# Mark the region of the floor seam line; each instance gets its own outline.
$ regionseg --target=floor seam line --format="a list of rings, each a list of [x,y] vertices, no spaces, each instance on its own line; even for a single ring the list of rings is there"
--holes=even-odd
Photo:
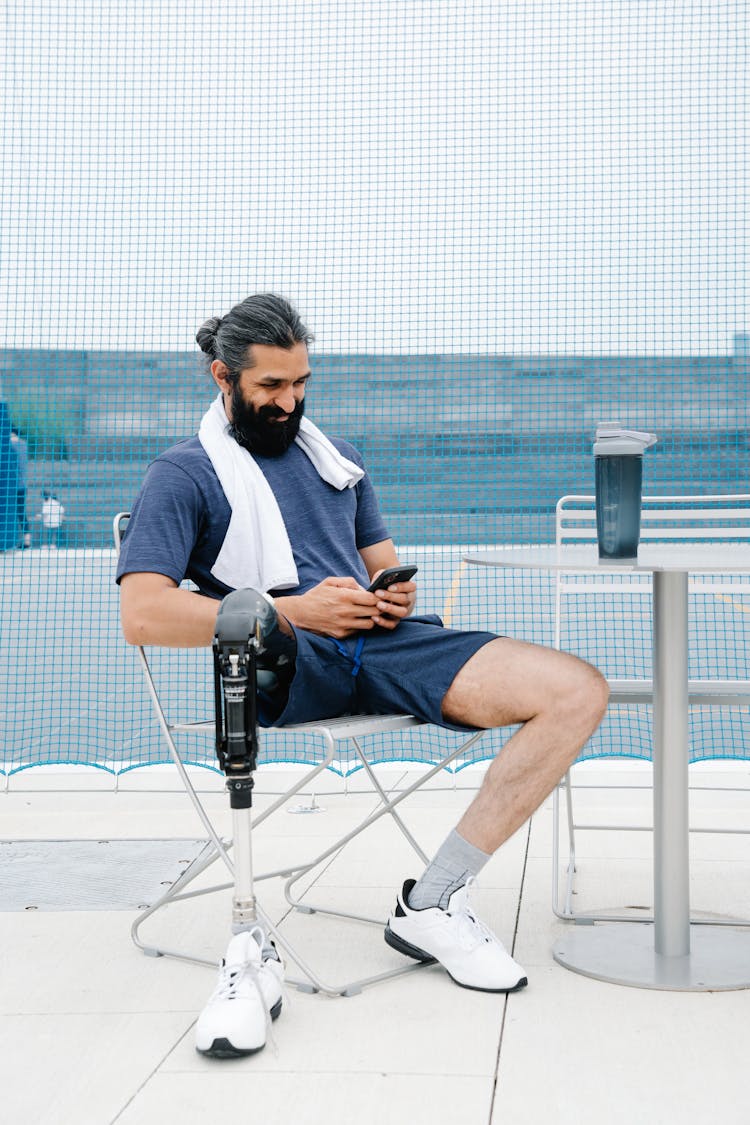
[[[519,888],[518,901],[513,931],[513,937],[511,945],[511,955],[515,957],[515,950],[519,927],[521,910],[530,850],[532,818],[528,822],[525,847]],[[500,1078],[501,1055],[504,1042],[505,1029],[510,996],[506,993],[504,1002],[496,1058],[495,1074],[492,1089],[488,1125],[491,1125]]]

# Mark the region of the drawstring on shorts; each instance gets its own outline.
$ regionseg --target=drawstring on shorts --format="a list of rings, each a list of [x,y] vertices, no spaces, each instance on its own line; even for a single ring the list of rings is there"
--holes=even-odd
[[[339,653],[347,659],[352,661],[352,676],[356,677],[362,665],[362,655],[365,639],[365,635],[361,634],[358,639],[355,646],[354,653],[350,654],[348,648],[339,640],[332,638],[335,646]]]

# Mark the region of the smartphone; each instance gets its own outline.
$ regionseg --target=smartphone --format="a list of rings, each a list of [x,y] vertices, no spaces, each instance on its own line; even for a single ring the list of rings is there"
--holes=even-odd
[[[392,584],[410,580],[419,568],[415,565],[403,565],[387,568],[374,580],[368,588],[369,592],[374,592],[380,589],[386,588]]]

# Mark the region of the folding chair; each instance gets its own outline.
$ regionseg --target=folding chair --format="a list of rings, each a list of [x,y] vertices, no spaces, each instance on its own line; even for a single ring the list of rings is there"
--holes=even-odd
[[[145,921],[172,903],[233,888],[232,925],[238,930],[258,919],[291,960],[302,970],[305,979],[288,981],[302,991],[323,993],[332,996],[353,996],[368,986],[424,967],[424,963],[408,963],[376,975],[340,983],[325,982],[277,926],[272,923],[254,896],[254,882],[277,877],[285,880],[285,898],[295,910],[305,914],[319,913],[384,926],[386,920],[320,907],[293,896],[292,885],[381,818],[388,815],[423,863],[429,860],[397,812],[397,806],[455,760],[466,755],[486,732],[478,729],[410,785],[394,796],[388,795],[375,774],[363,744],[365,736],[428,726],[409,714],[350,715],[281,728],[266,728],[289,735],[304,734],[321,738],[324,748],[319,761],[264,811],[252,819],[249,804],[238,808],[232,799],[232,841],[220,838],[193,784],[175,737],[195,733],[217,738],[222,724],[220,694],[224,696],[225,717],[230,678],[215,676],[216,713],[212,719],[172,722],[165,712],[146,652],[142,646],[135,647],[154,712],[171,758],[208,838],[202,852],[163,895],[139,914],[130,929],[134,944],[149,956],[167,956],[213,966],[218,962],[178,950],[157,946],[141,940],[140,930]],[[252,831],[299,792],[308,787],[321,772],[332,765],[342,744],[351,747],[379,799],[378,807],[351,831],[311,860],[254,876],[252,868]],[[219,858],[232,876],[230,882],[194,890],[186,888]],[[114,546],[118,554],[130,513],[121,511],[113,519]],[[246,647],[252,682],[255,672],[251,636]],[[253,736],[258,732],[254,722],[254,692],[248,691],[244,699],[253,699]],[[253,765],[245,774],[251,778],[245,788],[251,791]],[[227,786],[231,791],[235,779],[228,774]],[[215,668],[219,659],[215,642]]]
[[[610,687],[609,711],[652,703],[651,660],[651,638],[648,620],[632,630],[630,644],[621,629],[611,628],[602,652],[581,651],[592,642],[602,620],[611,622],[617,612],[631,625],[651,604],[651,576],[613,571],[612,576],[593,576],[572,572],[556,572],[555,594],[554,645],[587,656],[606,673]],[[641,542],[740,542],[750,540],[750,494],[730,495],[649,496],[643,498]],[[553,795],[553,911],[559,918],[587,924],[597,921],[652,921],[641,909],[636,914],[573,910],[573,901],[576,866],[576,831],[650,831],[639,826],[588,823],[575,819],[573,789],[569,772]],[[595,496],[591,495],[569,495],[561,498],[556,505],[556,544],[596,542]],[[689,680],[688,697],[691,707],[713,708],[718,707],[747,708],[750,704],[750,680],[713,675],[709,678]],[[692,600],[713,597],[731,604],[734,599],[750,596],[750,583],[735,576],[708,576],[689,579],[689,595]],[[564,875],[565,891],[560,897],[560,792],[564,794],[568,840],[568,857]],[[725,831],[741,834],[745,829],[691,828],[691,832],[718,833]],[[727,925],[750,924],[737,919],[719,919]],[[691,920],[716,924],[718,919],[702,916]],[[628,665],[629,679],[619,673],[623,659]],[[627,745],[620,754],[628,757]]]

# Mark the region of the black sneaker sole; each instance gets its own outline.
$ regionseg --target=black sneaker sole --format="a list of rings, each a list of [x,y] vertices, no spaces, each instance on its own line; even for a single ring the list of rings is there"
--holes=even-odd
[[[387,944],[399,952],[416,960],[426,964],[433,963],[437,963],[436,958],[415,946],[412,945],[394,933],[387,924],[384,931],[384,937]]]
[[[198,1052],[205,1056],[220,1059],[238,1058],[245,1057],[257,1053],[262,1050],[265,1044],[255,1048],[243,1049],[235,1048],[231,1042],[226,1038],[214,1039],[210,1047],[205,1049],[195,1048]]]
[[[383,934],[387,944],[399,952],[423,963],[438,963],[436,958],[394,934],[387,924]],[[496,994],[506,994],[515,992],[527,986],[528,978],[524,976],[515,984],[506,988],[493,989],[470,985],[456,979],[446,968],[447,973],[454,982],[461,987],[469,990],[486,992]]]
[[[460,987],[473,991],[479,991],[494,994],[509,994],[519,991],[528,985],[528,977],[522,977],[515,985],[505,988],[492,989],[467,984],[458,980],[446,969],[446,971],[453,981]]]
[[[196,1048],[196,1050],[204,1056],[223,1059],[247,1057],[262,1050],[265,1044],[255,1048],[244,1049],[236,1048],[227,1038],[220,1038],[214,1040],[209,1048],[204,1049]],[[282,1007],[282,998],[270,1009],[271,1020],[276,1020],[280,1014]]]

